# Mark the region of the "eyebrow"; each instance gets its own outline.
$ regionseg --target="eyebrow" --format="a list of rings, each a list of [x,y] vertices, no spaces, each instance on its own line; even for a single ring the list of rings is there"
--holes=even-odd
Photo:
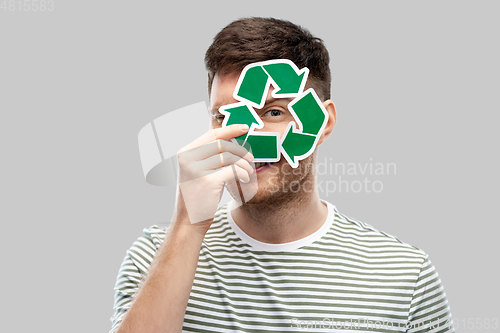
[[[209,113],[212,114],[220,113],[219,110],[219,108],[226,105],[232,104],[234,103],[229,103],[227,104],[223,104],[214,106],[213,108],[209,108]]]

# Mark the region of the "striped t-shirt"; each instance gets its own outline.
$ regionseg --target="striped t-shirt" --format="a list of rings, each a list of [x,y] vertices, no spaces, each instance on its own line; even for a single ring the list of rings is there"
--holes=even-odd
[[[245,234],[232,220],[230,203],[219,208],[201,246],[198,264],[184,319],[183,332],[350,332],[454,332],[447,300],[437,273],[424,252],[368,225],[340,214],[332,204],[324,201],[328,208],[328,216],[322,227],[314,233],[300,240],[282,244],[262,243]],[[115,289],[114,312],[111,333],[117,329],[128,309],[141,281],[147,274],[155,253],[165,238],[166,227],[153,226],[144,230],[144,236],[138,238],[127,252],[118,274]]]

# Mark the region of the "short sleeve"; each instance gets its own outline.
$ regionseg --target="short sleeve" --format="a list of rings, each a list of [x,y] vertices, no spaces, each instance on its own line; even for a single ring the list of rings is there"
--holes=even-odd
[[[426,332],[437,332],[441,333],[448,332],[455,332],[452,325],[450,308],[440,279],[437,272],[427,256],[423,262],[415,287],[411,303],[407,325],[407,332],[415,333]]]
[[[110,333],[116,332],[132,302],[134,297],[138,291],[141,282],[147,275],[156,252],[165,237],[165,229],[155,226],[148,229],[144,229],[144,236],[138,238],[127,251],[119,270],[114,289],[114,297],[113,316],[110,318],[112,325]]]

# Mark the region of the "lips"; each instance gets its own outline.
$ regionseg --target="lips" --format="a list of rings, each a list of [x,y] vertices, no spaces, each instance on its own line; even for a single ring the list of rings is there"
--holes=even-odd
[[[256,169],[265,165],[269,165],[271,163],[269,162],[259,162],[255,163],[255,169]]]

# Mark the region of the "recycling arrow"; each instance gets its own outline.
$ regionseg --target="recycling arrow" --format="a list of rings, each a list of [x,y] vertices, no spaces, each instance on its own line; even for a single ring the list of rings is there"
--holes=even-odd
[[[295,119],[299,119],[298,126],[298,130],[305,133],[316,135],[320,131],[326,117],[327,117],[327,113],[323,113],[322,104],[320,100],[313,89],[310,89],[301,96],[291,102],[288,106],[289,110],[293,113]]]
[[[241,81],[242,82],[238,82],[239,88],[237,92],[236,91],[237,100],[241,100],[249,102],[252,105],[257,106],[257,108],[261,108],[265,101],[265,97],[269,88],[269,78],[267,74],[264,70],[262,66],[254,66],[247,69],[244,74],[240,75]]]
[[[275,89],[273,92],[274,97],[285,97],[296,94],[302,91],[305,85],[308,73],[308,69],[299,71],[292,62],[287,62],[285,63],[273,63],[266,65],[262,66],[267,73],[274,82]]]
[[[262,128],[264,125],[261,119],[253,109],[247,105],[242,103],[236,103],[223,106],[219,108],[219,112],[225,116],[223,121],[222,126],[228,126],[234,124],[244,124],[248,125],[249,129],[246,133],[240,136],[235,138],[240,145],[244,145],[247,138],[248,133],[254,129],[252,128]]]
[[[279,147],[279,133],[267,132],[254,132],[253,134],[248,136],[245,146],[252,154],[257,161],[258,158],[261,162],[263,157],[265,157],[266,162],[274,162],[279,161],[280,152]]]
[[[314,144],[316,139],[316,136],[308,134],[300,133],[295,127],[294,123],[290,122],[285,133],[286,133],[281,142],[282,152],[284,156],[289,162],[290,165],[298,165],[299,160],[303,159],[303,156],[309,156],[310,150],[314,148]]]
[[[258,109],[263,108],[268,92],[269,88],[272,84],[274,88],[272,96],[276,98],[283,98],[294,97],[302,92],[306,83],[309,71],[307,67],[301,70],[291,61],[287,59],[280,59],[254,63],[247,65],[241,73],[235,90],[233,96],[236,100],[244,102]]]
[[[313,153],[319,138],[325,126],[328,119],[328,114],[321,101],[315,92],[311,87],[301,95],[288,104],[288,109],[296,120],[297,128],[293,122],[289,123],[282,140],[281,139],[282,154],[292,167],[297,168],[299,161],[308,157]]]
[[[225,115],[222,126],[227,126],[233,124],[246,124],[250,127],[247,133],[234,139],[239,144],[249,148],[254,156],[254,162],[275,162],[279,160],[281,154],[293,168],[298,167],[299,161],[305,159],[313,153],[319,139],[328,119],[328,113],[313,88],[303,91],[308,77],[309,70],[306,66],[300,70],[293,62],[287,59],[276,59],[252,64],[244,67],[232,96],[240,102],[223,106],[218,110]],[[273,98],[294,98],[288,105],[288,109],[295,120],[287,125],[287,129],[280,139],[280,133],[256,131],[254,130],[264,128],[264,124],[253,108],[261,109],[264,105],[271,85],[275,88],[272,93]]]

